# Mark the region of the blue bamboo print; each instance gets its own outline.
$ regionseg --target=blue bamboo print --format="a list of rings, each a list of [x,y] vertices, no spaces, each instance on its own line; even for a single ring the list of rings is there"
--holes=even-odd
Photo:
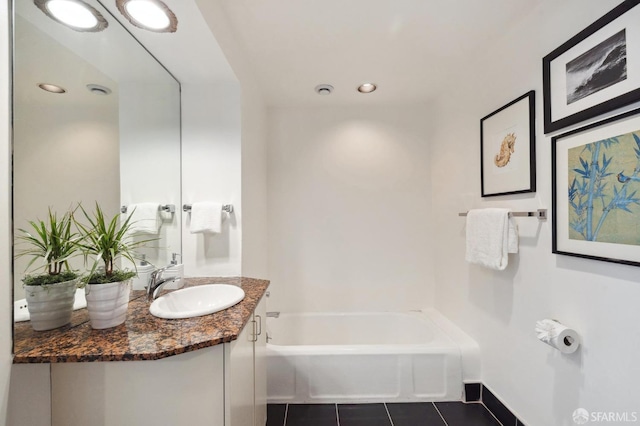
[[[569,205],[574,213],[569,220],[570,227],[580,235],[585,241],[597,241],[599,234],[609,215],[614,210],[620,210],[636,216],[639,211],[640,198],[635,195],[640,185],[640,131],[630,133],[602,140],[584,145],[578,159],[580,164],[570,165],[568,196]],[[627,165],[629,158],[616,158],[624,154],[624,150],[620,148],[621,141],[629,140],[636,142],[632,149],[635,153],[635,165],[632,170],[612,170],[612,163],[621,164],[622,159]]]

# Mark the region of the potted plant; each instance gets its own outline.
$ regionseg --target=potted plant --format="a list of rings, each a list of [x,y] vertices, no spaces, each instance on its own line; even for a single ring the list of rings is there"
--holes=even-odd
[[[135,265],[134,258],[134,249],[154,239],[133,241],[129,232],[131,225],[131,214],[120,223],[119,215],[115,215],[111,220],[107,220],[101,207],[96,203],[95,210],[91,216],[81,205],[80,207],[87,222],[86,224],[75,221],[81,237],[77,244],[84,255],[86,264],[90,256],[94,258],[90,271],[82,280],[86,283],[85,290],[88,312],[91,324],[94,329],[102,329],[114,327],[123,323],[126,319],[132,280],[136,275],[136,271],[122,270],[117,267],[118,262],[123,258],[127,259]]]
[[[19,229],[20,234],[16,239],[29,246],[18,252],[16,257],[30,256],[31,258],[25,269],[25,275],[23,281],[31,324],[34,330],[41,331],[57,328],[70,323],[79,275],[69,267],[68,260],[77,253],[76,239],[78,235],[72,231],[72,212],[67,212],[59,220],[57,214],[48,209],[48,221],[30,221],[31,231]],[[40,274],[30,275],[27,271],[38,261],[42,261],[45,272]]]

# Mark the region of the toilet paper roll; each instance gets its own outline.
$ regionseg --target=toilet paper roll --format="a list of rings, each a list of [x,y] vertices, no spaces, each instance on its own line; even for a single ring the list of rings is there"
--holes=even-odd
[[[555,320],[549,319],[544,319],[536,323],[536,331],[538,339],[551,346],[563,353],[568,354],[575,352],[578,348],[580,344],[580,338],[577,332]]]

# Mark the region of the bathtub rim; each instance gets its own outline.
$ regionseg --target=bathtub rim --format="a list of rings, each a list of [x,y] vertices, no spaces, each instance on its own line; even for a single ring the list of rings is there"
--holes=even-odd
[[[440,312],[433,308],[426,308],[421,310],[402,311],[358,312],[291,312],[283,313],[279,315],[341,315],[358,314],[362,315],[371,314],[403,314],[418,318],[432,324],[460,353],[462,376],[463,383],[473,383],[481,381],[481,366],[480,349],[478,343]],[[308,355],[312,354],[325,355],[348,354],[413,354],[437,352],[436,349],[443,348],[441,339],[435,339],[433,343],[428,344],[350,345],[280,345],[267,343],[267,356],[281,356],[286,353],[292,355]],[[446,349],[452,349],[449,344]]]
[[[391,354],[423,354],[440,353],[444,350],[459,349],[451,345],[447,346],[437,345],[404,345],[400,344],[376,345],[277,345],[268,343],[267,350],[277,354],[298,355],[331,355],[362,354],[374,354],[378,355]]]

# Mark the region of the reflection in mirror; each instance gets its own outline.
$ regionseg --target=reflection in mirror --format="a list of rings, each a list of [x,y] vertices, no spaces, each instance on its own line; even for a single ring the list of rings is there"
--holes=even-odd
[[[98,202],[110,217],[119,213],[122,207],[142,203],[170,204],[177,206],[174,213],[160,212],[159,243],[140,251],[150,263],[159,267],[168,264],[172,253],[181,253],[180,142],[180,87],[178,82],[130,35],[100,3],[94,0],[86,1],[102,14],[110,24],[105,30],[98,32],[77,32],[49,18],[30,0],[15,0],[13,93],[13,211],[14,231],[28,228],[28,221],[46,218],[48,207],[60,214],[81,202],[90,212]],[[25,298],[21,280],[29,258],[14,260],[14,300]],[[53,93],[39,88],[42,83],[56,85],[64,89],[65,93]],[[82,257],[73,262],[73,268],[82,269]],[[148,239],[150,235],[134,237]]]

